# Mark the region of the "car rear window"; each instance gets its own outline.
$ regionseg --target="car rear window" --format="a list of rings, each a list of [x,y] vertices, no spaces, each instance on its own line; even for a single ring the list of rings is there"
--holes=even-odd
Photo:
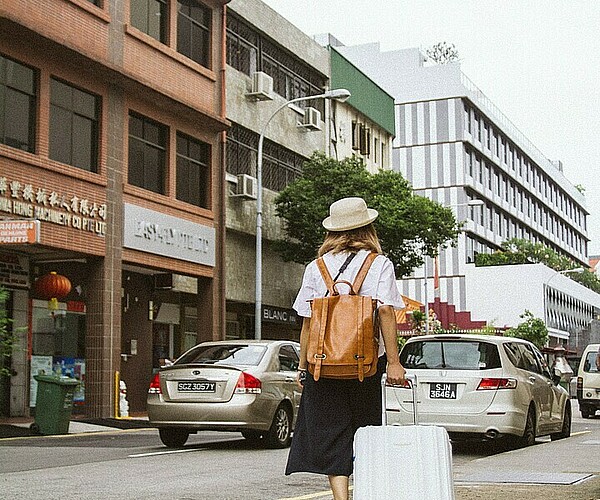
[[[585,372],[591,372],[596,373],[600,372],[600,352],[589,351],[584,361],[584,366],[583,368]]]
[[[437,340],[431,340],[408,343],[402,349],[400,358],[402,364],[405,368],[463,370],[482,370],[496,368],[500,368],[501,364],[497,346],[488,342],[461,340]]]
[[[246,345],[233,344],[229,345],[201,345],[197,346],[180,357],[174,364],[209,364],[233,366],[242,365],[246,366],[251,365],[257,366],[262,359],[266,351],[266,347],[259,345]]]

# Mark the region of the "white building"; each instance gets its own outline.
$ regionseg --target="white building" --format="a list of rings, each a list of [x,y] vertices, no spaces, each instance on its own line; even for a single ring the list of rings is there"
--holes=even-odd
[[[440,301],[455,305],[458,311],[473,311],[473,319],[491,321],[497,316],[477,302],[489,301],[489,294],[481,296],[478,289],[468,278],[469,263],[473,262],[476,253],[496,251],[504,240],[517,237],[541,243],[583,265],[588,265],[585,197],[564,176],[561,163],[548,160],[462,72],[458,63],[442,65],[427,65],[425,56],[416,48],[381,53],[378,43],[352,47],[341,47],[337,49],[394,96],[396,111],[396,135],[393,152],[393,166],[405,176],[416,192],[453,209],[458,219],[466,222],[457,246],[440,252],[438,268]],[[425,288],[422,268],[412,278],[401,282],[403,293],[423,302]],[[428,299],[432,298],[434,266],[430,259],[428,267]],[[504,301],[502,290],[496,290],[496,305]],[[528,281],[525,294],[541,283]],[[481,206],[468,206],[471,200],[476,200]],[[567,294],[580,292],[565,290]]]

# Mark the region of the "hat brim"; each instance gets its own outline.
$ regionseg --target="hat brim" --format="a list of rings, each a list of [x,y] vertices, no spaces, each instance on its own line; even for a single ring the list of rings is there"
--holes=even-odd
[[[323,220],[322,224],[325,229],[329,231],[335,232],[346,231],[366,226],[370,224],[377,219],[378,215],[378,211],[374,209],[368,208],[367,211],[368,215],[367,219],[364,219],[360,221],[349,222],[345,224],[333,224],[331,215]]]

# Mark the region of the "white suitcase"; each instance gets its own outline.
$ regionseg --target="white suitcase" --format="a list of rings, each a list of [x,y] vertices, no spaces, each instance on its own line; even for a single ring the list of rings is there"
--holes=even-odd
[[[417,425],[417,411],[416,376],[407,376],[412,388],[414,425],[401,426],[397,425],[387,426],[386,405],[386,375],[382,379],[382,426],[371,426],[359,428],[354,437],[354,500],[412,500],[416,499],[431,500],[455,500],[452,473],[452,452],[449,438],[445,429],[439,426]]]

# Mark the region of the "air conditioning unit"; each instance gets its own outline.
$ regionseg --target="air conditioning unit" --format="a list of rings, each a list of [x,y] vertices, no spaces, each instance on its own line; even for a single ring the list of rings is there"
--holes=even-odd
[[[273,99],[273,78],[264,72],[254,72],[252,75],[251,89],[247,96],[258,101],[271,100]]]
[[[257,179],[256,178],[246,174],[238,174],[237,177],[237,187],[235,196],[250,199],[256,199],[258,191]]]
[[[321,115],[320,111],[312,107],[307,107],[302,121],[300,125],[308,130],[321,130]]]

